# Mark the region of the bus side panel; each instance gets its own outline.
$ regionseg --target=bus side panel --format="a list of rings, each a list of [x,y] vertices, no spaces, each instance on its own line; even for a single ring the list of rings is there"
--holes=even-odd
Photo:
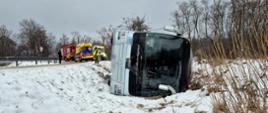
[[[131,56],[127,54],[129,52],[126,52],[131,50],[128,50],[127,40],[128,32],[116,32],[113,38],[112,61],[112,69],[111,86],[111,92],[115,94],[122,95],[128,95],[128,94],[125,90],[129,87],[125,87],[127,83],[125,83],[125,80],[128,79],[126,75],[127,75],[125,65],[127,56]]]
[[[125,51],[124,51],[126,55],[126,58],[124,59],[129,59],[130,62],[131,57],[130,59],[131,55],[131,48],[133,41],[133,34],[135,33],[129,33],[126,38],[127,38],[126,42],[125,45],[126,43],[125,47]],[[126,95],[130,95],[129,92],[129,73],[130,69],[126,68],[123,70],[125,70],[124,73],[125,77],[124,82],[125,80],[124,84],[125,82],[124,89],[124,94]],[[127,64],[125,63],[124,63],[125,65]]]
[[[119,76],[118,71],[118,67],[119,69],[118,65],[119,61],[118,63],[119,53],[119,44],[117,39],[118,35],[118,32],[116,32],[113,37],[112,56],[111,54],[112,68],[111,84],[110,92],[116,94],[120,93],[121,88],[122,86],[118,81]]]

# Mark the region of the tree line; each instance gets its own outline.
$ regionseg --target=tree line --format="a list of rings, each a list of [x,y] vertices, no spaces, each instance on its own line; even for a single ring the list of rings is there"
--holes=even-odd
[[[268,53],[267,47],[268,49],[268,0],[239,0],[241,1],[233,0],[228,1],[220,0],[190,0],[177,3],[178,7],[172,14],[173,22],[178,32],[182,34],[191,41],[194,55],[201,58],[216,57],[221,58],[256,57],[266,57]],[[21,55],[31,56],[29,55],[49,56],[54,54],[56,49],[58,49],[61,44],[74,44],[82,42],[91,42],[105,45],[106,52],[110,53],[111,49],[112,32],[116,29],[123,29],[137,31],[150,31],[151,27],[146,22],[144,17],[136,16],[138,17],[128,17],[122,19],[122,24],[115,26],[111,25],[104,27],[97,31],[100,36],[100,41],[93,40],[91,36],[81,36],[77,31],[72,33],[72,38],[68,37],[64,34],[60,37],[58,42],[54,41],[56,37],[46,31],[44,27],[32,20],[24,20],[19,23],[21,28],[20,33],[11,38],[12,34],[3,24],[0,28],[0,56]],[[10,52],[5,51],[9,48]],[[10,40],[12,39],[16,39],[16,41]]]
[[[268,0],[232,0],[228,1],[220,0],[212,0],[214,1],[202,0],[201,1],[193,0],[187,1],[178,3],[178,8],[175,12],[173,16],[175,21],[174,22],[178,28],[179,32],[186,34],[188,38],[192,41],[192,44],[195,56],[204,57],[232,58],[246,57],[250,58],[257,57],[263,57],[267,56],[268,52],[267,50],[268,46],[268,12]]]
[[[55,37],[51,33],[47,33],[47,32],[43,26],[39,24],[32,20],[25,20],[27,19],[23,20],[19,23],[20,27],[20,32],[17,34],[12,34],[12,31],[7,29],[8,28],[4,25],[0,25],[0,44],[1,42],[0,49],[0,56],[32,56],[47,57],[53,54],[54,50],[53,49],[56,42],[55,41]]]

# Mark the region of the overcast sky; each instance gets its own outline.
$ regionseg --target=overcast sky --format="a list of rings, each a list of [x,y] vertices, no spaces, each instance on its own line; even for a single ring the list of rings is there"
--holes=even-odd
[[[53,33],[54,35],[59,36],[63,33],[70,35],[71,32],[76,31],[81,32],[81,34],[85,34],[93,36],[96,36],[96,31],[103,27],[110,25],[117,26],[122,23],[122,18],[126,17],[145,16],[147,22],[151,27],[155,28],[159,28],[168,25],[172,24],[172,13],[176,10],[177,6],[176,4],[178,0],[0,0],[0,25],[4,24],[9,29],[16,33],[18,32],[20,28],[18,23],[23,19],[32,19],[44,26],[47,31]]]

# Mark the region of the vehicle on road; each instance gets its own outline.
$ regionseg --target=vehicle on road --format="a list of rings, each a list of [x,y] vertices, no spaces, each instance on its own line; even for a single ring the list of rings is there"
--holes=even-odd
[[[92,47],[92,43],[81,43],[77,45],[76,48],[75,57],[75,61],[91,60],[93,60],[94,57]]]
[[[99,54],[100,60],[107,60],[108,58],[108,57],[105,51],[105,47],[101,45],[94,45],[93,47],[93,51],[94,51],[100,52],[97,54]],[[92,52],[94,53],[96,52]]]
[[[63,59],[63,60],[68,61],[74,61],[75,59],[76,45],[74,44],[63,44],[65,45],[61,45],[61,51]]]

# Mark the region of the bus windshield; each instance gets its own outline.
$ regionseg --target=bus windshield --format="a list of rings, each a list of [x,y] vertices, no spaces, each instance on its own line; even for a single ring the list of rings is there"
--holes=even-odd
[[[152,33],[135,33],[133,39],[133,44],[131,52],[131,60],[130,75],[129,79],[130,83],[129,86],[129,90],[132,95],[141,96],[150,96],[165,95],[169,95],[171,92],[158,89],[159,84],[168,85],[172,86],[177,92],[179,89],[179,80],[182,73],[182,60],[184,49],[183,44],[184,46],[185,39],[174,36],[164,34]]]

